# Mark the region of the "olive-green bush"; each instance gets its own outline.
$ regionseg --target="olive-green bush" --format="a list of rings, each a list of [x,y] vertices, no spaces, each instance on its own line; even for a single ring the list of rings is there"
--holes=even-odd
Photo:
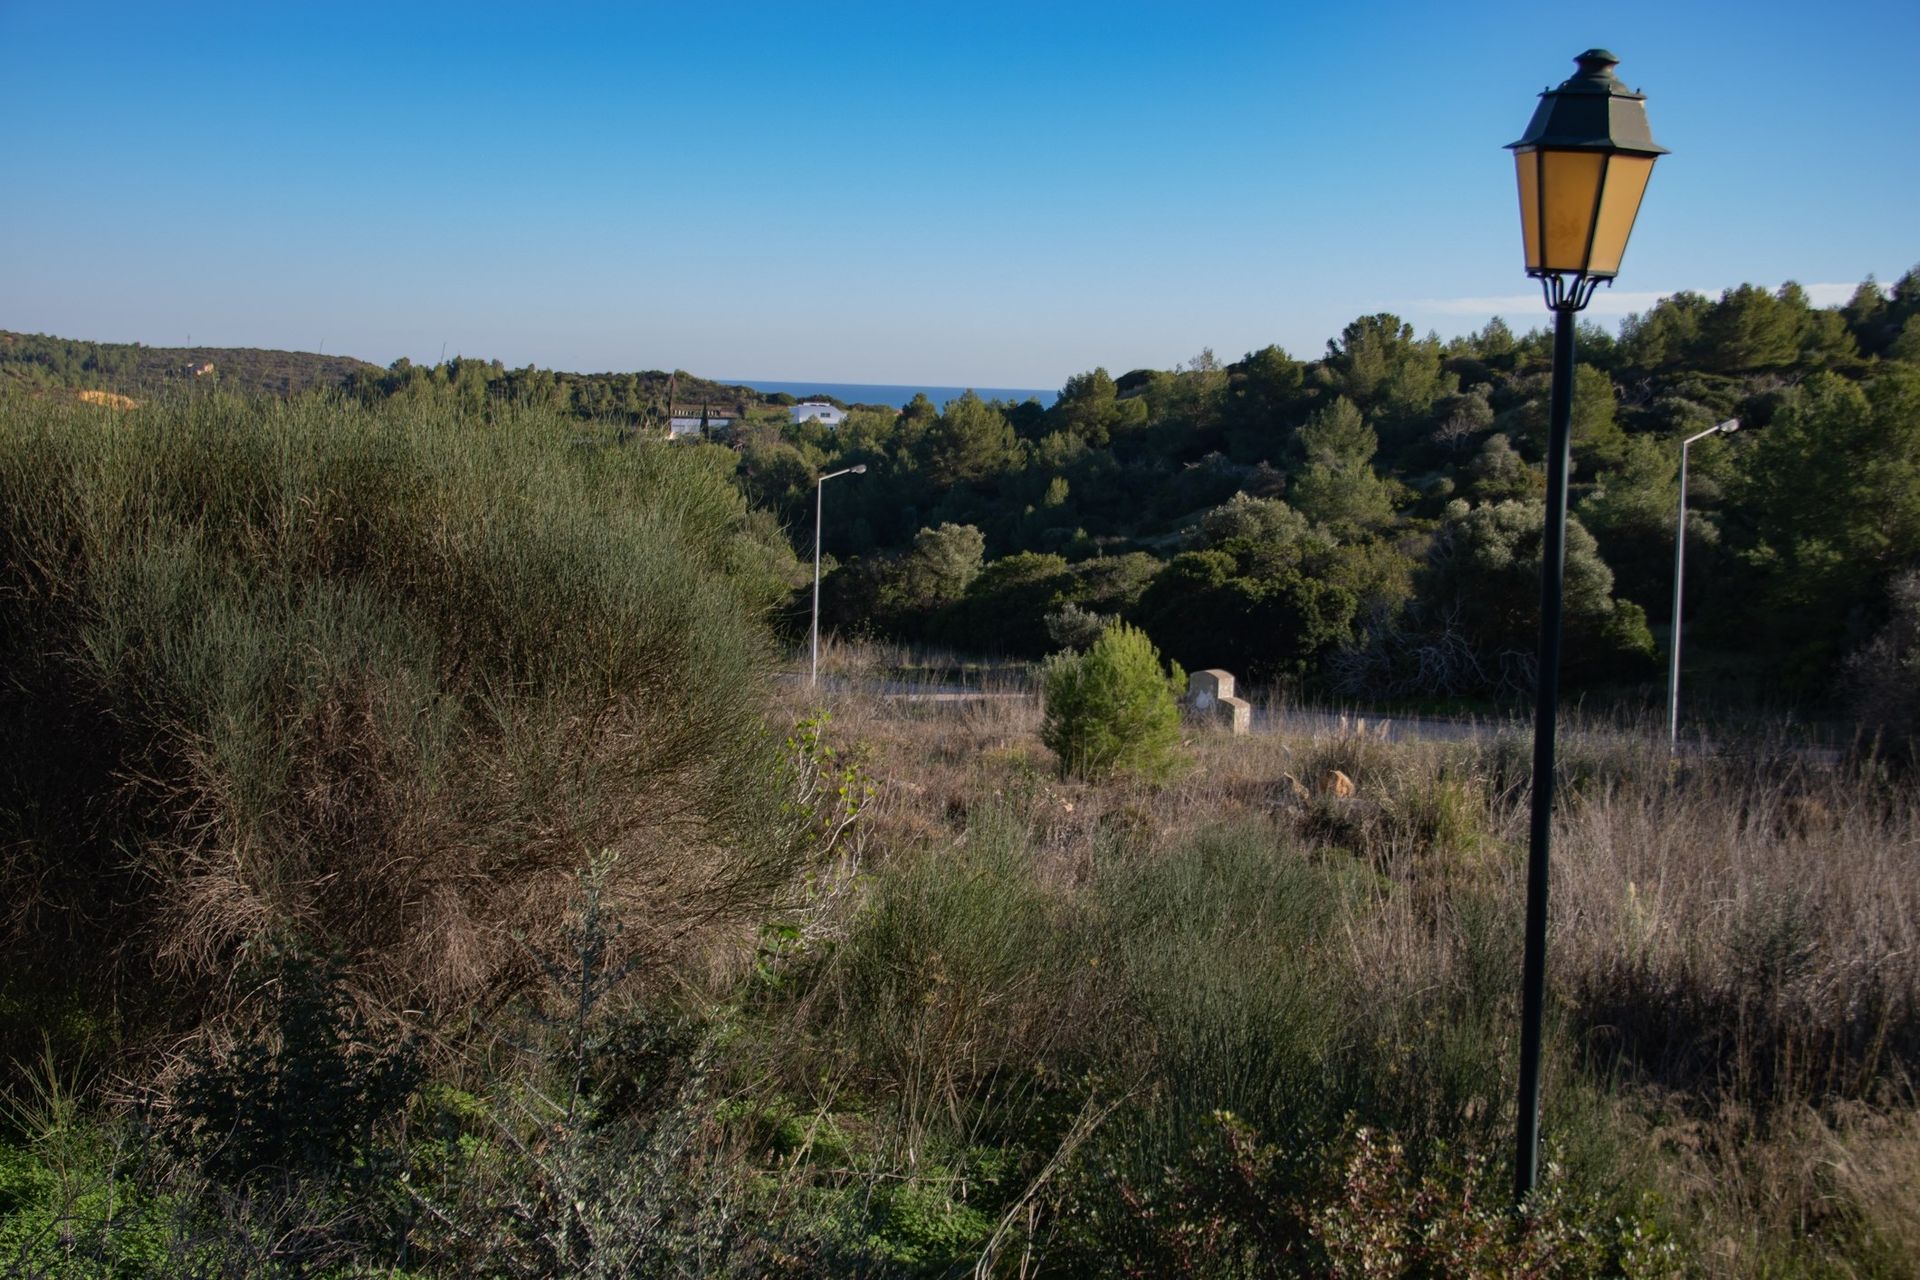
[[[1095,778],[1122,771],[1156,779],[1170,775],[1177,763],[1180,718],[1175,694],[1185,678],[1176,665],[1170,674],[1162,665],[1159,652],[1144,632],[1122,623],[1106,630],[1083,654],[1063,653],[1049,660],[1044,673],[1045,714],[1041,740],[1057,755],[1063,775]]]
[[[623,944],[659,961],[705,929],[756,912],[790,881],[801,846],[785,805],[781,740],[766,721],[772,650],[763,615],[791,587],[795,562],[780,533],[732,488],[730,452],[580,436],[578,423],[545,410],[502,404],[480,413],[431,404],[181,397],[122,412],[17,396],[0,398],[0,791],[0,1011],[52,990],[152,1031],[196,1025],[238,956],[280,939],[341,960],[356,999],[395,1009],[453,1010],[529,977],[523,945],[551,931],[575,867],[602,848],[621,855],[611,892],[644,921]],[[33,1018],[0,1017],[0,1041],[37,1037]]]

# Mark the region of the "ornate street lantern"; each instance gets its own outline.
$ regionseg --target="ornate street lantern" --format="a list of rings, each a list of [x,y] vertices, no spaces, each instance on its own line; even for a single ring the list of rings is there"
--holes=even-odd
[[[1616,275],[1656,158],[1667,151],[1651,141],[1642,96],[1623,87],[1611,72],[1618,60],[1606,50],[1592,49],[1578,56],[1579,73],[1543,95],[1524,137],[1509,146],[1515,152],[1527,272],[1539,280],[1555,319],[1542,563],[1531,811],[1523,966],[1521,1043],[1515,1170],[1515,1199],[1524,1201],[1537,1182],[1540,1077],[1544,1007],[1549,874],[1564,584],[1571,411],[1575,353],[1575,314],[1585,307],[1598,283]]]
[[[1578,311],[1596,283],[1616,276],[1656,158],[1668,151],[1653,142],[1645,116],[1644,95],[1628,90],[1612,73],[1618,59],[1604,49],[1590,49],[1576,59],[1580,71],[1557,88],[1545,92],[1523,137],[1508,146],[1515,153],[1527,273],[1546,282],[1549,304],[1557,310],[1570,301]]]

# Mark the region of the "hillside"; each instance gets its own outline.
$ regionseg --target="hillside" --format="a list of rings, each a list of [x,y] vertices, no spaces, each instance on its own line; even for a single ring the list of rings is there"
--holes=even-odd
[[[277,395],[330,385],[363,405],[400,401],[476,414],[517,405],[634,438],[663,434],[668,413],[729,419],[735,483],[805,548],[813,529],[815,476],[860,465],[864,479],[836,490],[824,528],[823,628],[974,653],[1037,658],[1115,617],[1139,626],[1188,669],[1222,666],[1251,680],[1349,699],[1508,699],[1531,688],[1550,354],[1546,330],[1516,333],[1500,320],[1448,342],[1381,313],[1356,318],[1315,357],[1268,347],[1225,362],[1208,351],[1177,369],[1075,375],[1051,407],[959,397],[941,408],[922,397],[900,409],[858,405],[840,428],[790,423],[779,396],[668,371],[571,373],[458,357],[430,366],[280,352],[117,346],[0,332],[0,382],[142,397],[208,359],[219,387]],[[1904,652],[1902,601],[1920,585],[1920,267],[1886,290],[1867,280],[1843,308],[1815,308],[1797,285],[1671,296],[1612,331],[1584,325],[1574,390],[1568,681],[1637,705],[1653,696],[1672,616],[1672,537],[1680,440],[1735,418],[1739,432],[1700,441],[1691,454],[1687,617],[1693,706],[1791,706],[1825,715],[1844,705],[1893,731],[1871,673],[1899,666],[1874,645]]]
[[[896,652],[830,644],[820,687],[782,675],[769,619],[809,578],[761,497],[812,483],[820,458],[873,460],[828,499],[827,528],[871,543],[827,578],[839,608],[862,599],[876,629],[984,648],[1084,644],[1113,615],[1141,618],[1167,647],[1230,644],[1299,680],[1388,680],[1416,642],[1456,659],[1525,627],[1536,580],[1538,340],[1495,327],[1447,348],[1367,317],[1312,363],[1272,350],[1143,376],[1073,378],[1058,411],[978,400],[853,413],[841,428],[753,422],[727,447],[580,424],[581,388],[643,393],[651,374],[586,380],[469,361],[351,376],[344,395],[162,395],[108,421],[72,390],[0,396],[0,1259],[17,1275],[786,1276],[1110,1278],[1912,1276],[1920,1061],[1920,810],[1893,731],[1912,733],[1919,611],[1899,615],[1881,654],[1882,705],[1910,708],[1875,746],[1812,768],[1787,720],[1674,757],[1661,736],[1570,711],[1563,724],[1543,1110],[1547,1177],[1520,1215],[1509,1209],[1519,925],[1530,818],[1527,722],[1492,717],[1481,736],[1419,744],[1281,714],[1243,738],[1188,722],[1171,779],[1091,776],[1055,755],[1039,698],[932,704],[887,695]],[[1832,314],[1756,291],[1669,305],[1586,347],[1575,442],[1583,479],[1568,612],[1588,677],[1637,623],[1633,531],[1665,527],[1672,436],[1730,410],[1751,420],[1717,458],[1695,454],[1704,569],[1722,576],[1696,632],[1770,675],[1828,634],[1762,630],[1765,612],[1845,619],[1920,556],[1920,370],[1881,313],[1920,303],[1920,275]],[[1719,333],[1772,335],[1734,359]],[[1352,612],[1363,592],[1400,612]]]
[[[318,388],[344,386],[353,375],[378,372],[378,367],[351,357],[255,348],[169,347],[91,342],[44,335],[0,331],[0,385],[104,390],[135,396],[150,395],[165,386],[197,380],[189,369],[210,363],[221,386],[250,394],[290,395]]]
[[[403,358],[385,368],[353,357],[257,348],[169,347],[108,343],[0,330],[0,387],[106,391],[141,398],[164,388],[213,379],[221,388],[251,395],[290,396],[317,389],[340,389],[371,400],[434,386],[478,399],[532,399],[580,417],[638,420],[664,416],[670,399],[676,412],[698,415],[704,407],[718,417],[769,408],[792,397],[766,396],[748,387],[717,382],[680,371],[570,373],[527,367],[512,370],[500,362],[457,357],[428,367]],[[191,372],[211,363],[211,375]]]
[[[966,399],[886,413],[854,412],[838,430],[805,425],[737,435],[746,492],[804,538],[811,535],[815,475],[861,465],[867,470],[829,497],[822,542],[837,563],[821,584],[823,629],[966,652],[1039,658],[1117,617],[1143,629],[1188,670],[1223,667],[1256,682],[1354,700],[1521,697],[1532,687],[1551,356],[1547,330],[1517,333],[1497,318],[1477,333],[1445,341],[1382,313],[1355,319],[1315,357],[1268,347],[1225,362],[1207,351],[1175,370],[1076,374],[1050,408]],[[1815,308],[1797,285],[1672,296],[1612,331],[1583,324],[1572,401],[1573,489],[1566,679],[1639,707],[1658,697],[1672,592],[1680,441],[1736,418],[1739,431],[1698,441],[1690,451],[1687,578],[1689,706],[1874,704],[1879,724],[1889,700],[1860,692],[1867,671],[1892,670],[1899,641],[1904,594],[1920,583],[1920,268],[1886,290],[1868,280],[1843,308]]]

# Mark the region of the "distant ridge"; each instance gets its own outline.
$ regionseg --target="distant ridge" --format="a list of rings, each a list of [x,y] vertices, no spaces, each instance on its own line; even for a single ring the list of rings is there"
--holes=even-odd
[[[319,389],[381,388],[425,367],[402,360],[390,368],[347,356],[263,348],[165,347],[92,341],[0,330],[0,388],[88,390],[142,398],[172,385],[191,385],[207,379],[226,389],[252,394],[289,396]],[[1050,389],[705,379],[686,372],[651,369],[625,372],[564,373],[539,369],[539,376],[582,387],[575,409],[589,415],[664,411],[670,399],[675,410],[698,414],[703,406],[721,412],[750,406],[766,407],[813,396],[843,403],[901,408],[922,392],[939,407],[971,390],[987,400],[1052,404],[1058,392]],[[450,378],[463,367],[479,365],[501,373],[501,363],[455,356],[442,366]]]
[[[150,393],[172,383],[187,383],[208,375],[190,372],[209,363],[221,385],[249,393],[287,395],[319,388],[342,387],[356,374],[379,373],[379,367],[351,357],[255,348],[173,347],[104,343],[0,330],[0,385],[51,388],[99,389],[122,394]]]

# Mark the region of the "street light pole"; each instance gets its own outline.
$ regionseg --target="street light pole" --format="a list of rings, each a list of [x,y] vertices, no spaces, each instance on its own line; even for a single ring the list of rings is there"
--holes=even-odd
[[[1677,736],[1682,628],[1684,559],[1685,550],[1688,467],[1688,454],[1691,444],[1712,435],[1737,431],[1740,425],[1739,419],[1731,419],[1683,440],[1678,475],[1679,491],[1676,533],[1674,584],[1671,620],[1668,703],[1669,721],[1669,752],[1677,748]]]
[[[1555,317],[1548,455],[1548,483],[1541,558],[1541,600],[1537,658],[1536,697],[1527,889],[1523,954],[1522,1019],[1516,1167],[1516,1199],[1525,1199],[1537,1182],[1539,1102],[1543,1036],[1547,914],[1565,570],[1565,545],[1576,315],[1591,296],[1594,281],[1578,281],[1565,293],[1555,277],[1548,297]]]
[[[1604,49],[1590,49],[1576,58],[1580,73],[1544,93],[1524,136],[1514,144],[1528,276],[1539,279],[1555,320],[1547,466],[1548,488],[1543,530],[1534,748],[1523,959],[1521,1036],[1514,1177],[1515,1201],[1525,1201],[1537,1184],[1550,854],[1564,588],[1571,412],[1575,365],[1576,314],[1586,306],[1596,286],[1615,277],[1656,157],[1666,151],[1654,143],[1647,128],[1642,95],[1629,90],[1612,75],[1618,60]]]
[[[821,475],[816,481],[816,518],[812,607],[810,685],[817,687],[819,647],[819,614],[821,571],[821,533],[824,485],[827,480],[846,474],[864,474],[867,468],[863,463],[851,467]]]

